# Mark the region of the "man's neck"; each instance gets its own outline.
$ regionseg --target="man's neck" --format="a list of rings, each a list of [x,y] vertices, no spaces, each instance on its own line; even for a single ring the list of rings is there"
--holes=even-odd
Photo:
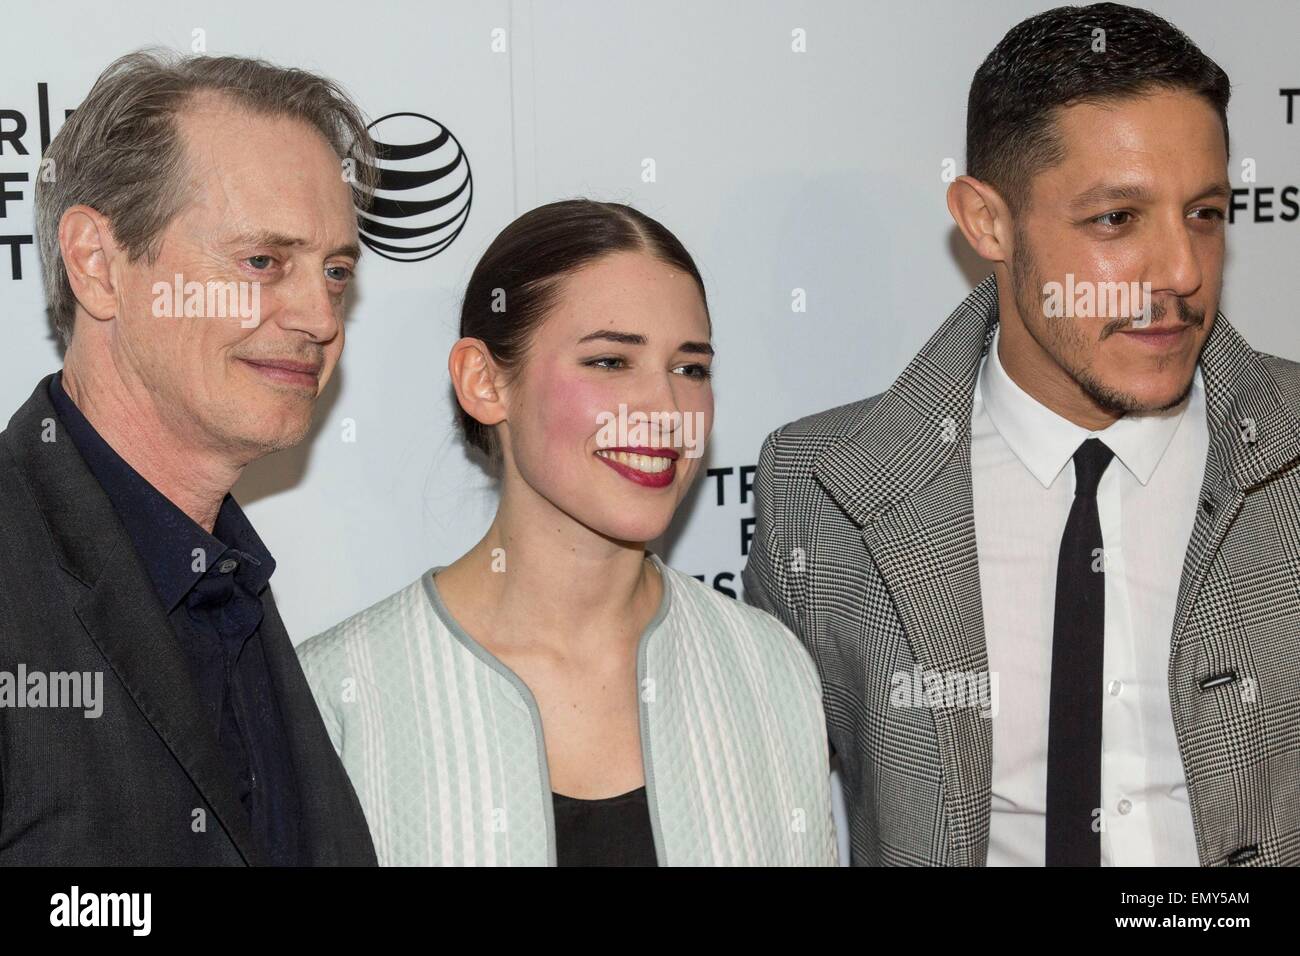
[[[135,388],[115,374],[105,374],[88,363],[79,362],[70,349],[61,378],[62,388],[104,441],[143,478],[207,532],[212,533],[220,507],[242,471],[242,467],[204,447],[175,434],[160,414],[147,389]]]
[[[1021,389],[1045,407],[1074,424],[1091,431],[1102,431],[1121,416],[1102,407],[1042,349],[1013,310],[1015,305],[1004,301],[999,303],[1001,319],[997,345],[997,358],[1009,378]]]

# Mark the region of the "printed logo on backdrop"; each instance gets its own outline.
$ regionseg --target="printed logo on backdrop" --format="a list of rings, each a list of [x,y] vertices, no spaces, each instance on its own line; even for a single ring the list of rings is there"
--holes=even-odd
[[[472,177],[468,159],[458,140],[438,121],[418,113],[400,112],[381,117],[368,127],[375,144],[379,173],[378,187],[371,210],[359,213],[359,228],[364,245],[387,259],[406,262],[423,261],[445,250],[457,238],[468,219],[472,196]]]
[[[732,540],[738,560],[730,569],[709,571],[690,575],[726,596],[741,599],[738,591],[742,568],[749,554],[756,520],[752,513],[753,482],[757,464],[707,468],[703,481],[714,489],[713,505],[717,508],[737,515],[736,535]]]
[[[1247,156],[1230,165],[1229,173],[1243,185],[1233,187],[1228,212],[1229,225],[1239,221],[1260,224],[1300,222],[1300,183],[1260,185],[1261,168],[1255,157]],[[1283,124],[1294,129],[1299,126],[1300,102],[1300,87],[1282,87],[1278,91],[1283,103]],[[1276,176],[1277,162],[1271,162],[1262,171],[1265,176]]]
[[[0,103],[0,275],[11,280],[21,280],[36,273],[33,232],[11,234],[3,226],[3,221],[12,215],[14,206],[30,205],[34,175],[49,180],[55,171],[39,160],[52,138],[52,120],[56,117],[50,106],[48,83],[38,82],[36,86],[35,124],[29,121],[29,115],[7,103]],[[24,271],[24,261],[30,253],[32,268]],[[63,110],[64,118],[72,115],[74,109]]]

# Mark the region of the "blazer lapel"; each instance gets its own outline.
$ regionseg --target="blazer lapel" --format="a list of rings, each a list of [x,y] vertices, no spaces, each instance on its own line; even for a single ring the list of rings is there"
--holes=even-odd
[[[202,707],[180,645],[124,532],[122,540],[90,592],[74,608],[91,639],[98,645],[118,679],[208,803],[215,816],[247,863],[254,865],[267,863],[252,834],[248,817],[237,797],[209,717]]]
[[[1300,424],[1283,400],[1272,374],[1221,314],[1216,319],[1200,360],[1205,386],[1209,448],[1197,515],[1186,554],[1172,631],[1168,675],[1172,713],[1184,767],[1200,862],[1207,866],[1230,861],[1235,851],[1266,838],[1275,824],[1270,815],[1270,781],[1263,708],[1246,704],[1244,693],[1215,698],[1200,687],[1212,660],[1253,661],[1257,651],[1244,624],[1250,609],[1237,609],[1230,584],[1220,579],[1207,589],[1216,559],[1251,490],[1300,457]],[[1196,612],[1202,599],[1214,602],[1204,614]]]
[[[80,584],[72,584],[74,612],[139,710],[184,769],[247,864],[266,863],[238,797],[207,714],[203,710],[182,649],[128,537],[104,493],[62,428],[48,395],[48,376],[11,420],[4,439],[25,475],[50,532],[52,545],[62,567]]]
[[[815,476],[862,530],[863,538],[897,608],[918,665],[926,672],[958,676],[966,683],[989,680],[975,533],[970,457],[970,421],[974,384],[980,359],[989,346],[998,317],[996,280],[992,275],[975,288],[891,387],[847,436],[821,454],[813,467]],[[949,824],[949,848],[957,865],[984,865],[987,855],[991,783],[991,724],[978,707],[969,705],[931,707],[939,744],[944,804]]]
[[[1188,616],[1198,598],[1207,571],[1246,496],[1246,492],[1300,456],[1300,425],[1280,396],[1276,383],[1255,352],[1221,314],[1217,316],[1199,361],[1205,385],[1209,447],[1198,512],[1185,560],[1176,608],[1171,649],[1176,653],[1185,635]]]

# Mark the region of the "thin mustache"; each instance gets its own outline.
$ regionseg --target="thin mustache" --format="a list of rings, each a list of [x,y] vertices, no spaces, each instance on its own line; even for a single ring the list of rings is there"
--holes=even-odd
[[[1199,327],[1203,325],[1205,320],[1205,310],[1194,310],[1181,298],[1175,300],[1178,315],[1184,326]],[[1104,340],[1113,334],[1128,328],[1134,323],[1132,318],[1121,318],[1108,323],[1103,329],[1099,340]],[[1152,323],[1157,323],[1165,317],[1169,307],[1163,302],[1153,302],[1151,308],[1151,315]]]

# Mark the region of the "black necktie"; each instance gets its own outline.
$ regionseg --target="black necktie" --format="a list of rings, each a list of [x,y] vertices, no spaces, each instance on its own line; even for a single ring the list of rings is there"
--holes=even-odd
[[[1096,819],[1101,803],[1102,692],[1104,649],[1104,554],[1096,497],[1099,481],[1114,453],[1098,438],[1088,438],[1073,455],[1076,480],[1075,495],[1061,543],[1057,575],[1052,653],[1046,808],[1046,866],[1100,866],[1100,821]]]

